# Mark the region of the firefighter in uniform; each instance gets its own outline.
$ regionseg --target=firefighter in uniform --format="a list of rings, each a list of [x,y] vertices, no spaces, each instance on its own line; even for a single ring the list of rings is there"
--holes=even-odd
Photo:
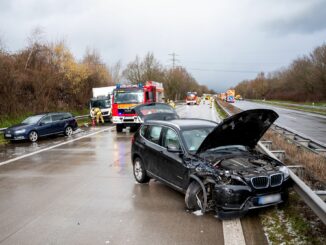
[[[96,123],[99,124],[99,120],[101,120],[102,123],[104,123],[104,119],[101,112],[100,108],[96,107],[97,108],[92,108],[92,111],[93,117],[96,117]]]
[[[173,100],[169,100],[168,104],[172,107],[175,108],[175,104]]]

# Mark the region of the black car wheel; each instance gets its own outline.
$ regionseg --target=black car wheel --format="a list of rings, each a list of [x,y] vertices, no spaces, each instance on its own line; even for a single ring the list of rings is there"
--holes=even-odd
[[[145,183],[149,182],[150,178],[147,175],[145,170],[144,165],[142,161],[139,157],[136,157],[133,162],[133,170],[134,176],[137,182],[140,183]]]
[[[65,135],[67,136],[71,136],[73,132],[73,130],[71,126],[67,126],[65,129]]]
[[[117,124],[116,127],[116,131],[118,132],[122,132],[123,130],[123,125],[119,124]]]
[[[204,204],[203,190],[199,183],[196,181],[194,181],[190,183],[186,192],[185,198],[185,202],[188,209],[196,211],[197,210],[201,210]]]
[[[35,131],[31,131],[28,136],[29,136],[29,140],[32,142],[36,142],[38,139],[38,133]]]

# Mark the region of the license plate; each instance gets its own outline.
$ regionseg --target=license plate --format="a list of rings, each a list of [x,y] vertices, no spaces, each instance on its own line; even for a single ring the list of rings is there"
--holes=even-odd
[[[11,137],[11,134],[5,134],[5,137]]]
[[[278,192],[278,194],[275,194],[263,196],[259,197],[258,202],[259,205],[263,205],[272,203],[276,203],[280,201],[281,201],[281,196]]]

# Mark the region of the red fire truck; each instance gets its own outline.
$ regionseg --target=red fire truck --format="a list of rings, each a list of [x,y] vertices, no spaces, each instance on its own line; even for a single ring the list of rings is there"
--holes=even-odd
[[[187,92],[186,100],[186,104],[188,105],[193,104],[191,105],[196,105],[197,103],[197,92]]]
[[[164,91],[162,83],[151,81],[147,81],[144,86],[143,84],[135,85],[117,85],[116,89],[113,91],[112,106],[112,121],[116,126],[116,132],[122,132],[123,128],[130,127],[130,131],[135,131],[139,126],[142,122],[135,112],[132,108],[133,107],[139,104],[149,103],[156,102],[163,102],[164,96]]]

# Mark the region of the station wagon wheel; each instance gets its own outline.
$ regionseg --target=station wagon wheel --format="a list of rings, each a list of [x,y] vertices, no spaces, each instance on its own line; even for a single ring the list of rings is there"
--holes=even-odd
[[[149,182],[150,178],[147,176],[146,171],[144,167],[144,165],[142,161],[139,157],[136,157],[133,162],[133,170],[134,176],[137,182],[140,183],[145,183]]]
[[[72,127],[68,126],[65,128],[65,135],[67,136],[71,136],[73,132],[73,131]]]
[[[36,142],[38,138],[38,133],[35,131],[31,131],[29,134],[29,140],[32,142]]]

